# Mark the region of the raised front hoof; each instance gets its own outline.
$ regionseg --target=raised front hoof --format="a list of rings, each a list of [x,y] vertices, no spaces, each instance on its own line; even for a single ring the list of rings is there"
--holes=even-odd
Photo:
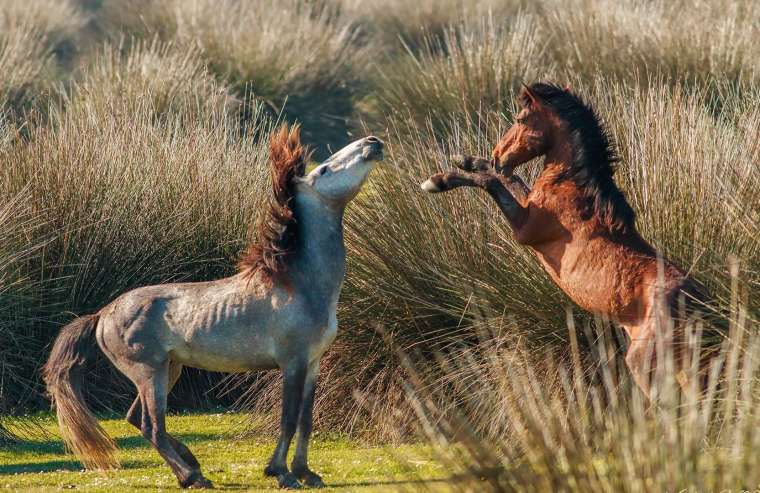
[[[213,489],[214,487],[212,482],[201,475],[193,475],[185,481],[180,483],[180,487],[184,489]]]
[[[421,184],[420,186],[423,191],[430,193],[439,193],[445,191],[446,187],[441,175],[437,174],[432,176],[432,177]]]
[[[302,471],[293,471],[297,478],[303,481],[304,485],[310,488],[324,488],[325,485],[321,477],[317,474],[307,469],[308,470]]]
[[[289,489],[293,490],[298,489],[302,489],[302,485],[292,473],[289,472],[278,476],[278,484],[281,489]]]

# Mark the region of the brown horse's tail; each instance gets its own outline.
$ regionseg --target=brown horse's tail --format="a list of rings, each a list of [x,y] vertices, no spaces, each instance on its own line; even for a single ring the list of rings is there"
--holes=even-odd
[[[77,455],[87,469],[112,469],[120,466],[115,456],[116,449],[115,444],[100,425],[85,404],[81,388],[85,363],[91,357],[96,346],[95,333],[99,315],[94,314],[77,318],[61,330],[55,342],[49,358],[43,369],[43,376],[50,396],[55,406],[60,429],[65,445]]]

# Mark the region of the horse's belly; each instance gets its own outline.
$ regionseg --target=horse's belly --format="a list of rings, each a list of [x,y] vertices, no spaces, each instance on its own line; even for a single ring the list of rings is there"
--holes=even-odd
[[[243,353],[233,350],[228,350],[224,352],[211,351],[206,348],[196,348],[189,350],[180,347],[172,351],[172,360],[187,366],[206,370],[232,373],[277,368],[277,363],[271,354],[254,350]]]
[[[237,328],[214,327],[207,330],[198,330],[184,333],[172,349],[172,358],[184,365],[213,371],[230,372],[238,372],[276,368],[274,341],[268,336],[251,327]]]
[[[620,295],[619,271],[615,267],[615,262],[611,259],[602,254],[595,254],[590,250],[576,250],[570,247],[565,251],[560,264],[556,272],[550,272],[558,286],[579,306],[585,310],[615,318],[618,312],[622,309]]]

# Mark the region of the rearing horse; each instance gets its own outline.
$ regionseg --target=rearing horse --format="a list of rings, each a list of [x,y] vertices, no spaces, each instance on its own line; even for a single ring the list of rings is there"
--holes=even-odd
[[[264,474],[277,477],[280,487],[300,488],[299,478],[308,486],[324,486],[321,478],[307,466],[307,446],[312,427],[312,409],[320,359],[337,334],[336,308],[344,278],[345,258],[342,221],[345,205],[356,196],[376,161],[382,159],[383,144],[377,137],[367,137],[346,146],[308,174],[304,174],[305,149],[301,146],[297,127],[289,130],[285,125],[270,138],[270,158],[274,196],[270,209],[257,230],[258,241],[252,244],[241,261],[238,275],[210,282],[168,284],[138,288],[119,297],[96,313],[78,318],[61,330],[42,373],[55,404],[64,441],[87,467],[115,468],[114,445],[85,405],[81,391],[84,363],[96,343],[113,364],[135,384],[139,393],[127,414],[127,421],[139,429],[173,470],[181,487],[212,488],[190,450],[165,431],[166,398],[184,366],[227,372],[235,372],[279,368],[284,372],[280,438]],[[297,429],[298,435],[291,473],[286,464],[287,451]]]
[[[437,173],[421,185],[424,190],[433,194],[464,186],[482,188],[494,199],[510,224],[516,242],[532,249],[552,279],[577,305],[591,312],[603,315],[624,328],[631,341],[625,359],[637,385],[649,396],[651,372],[656,365],[655,342],[658,330],[663,330],[679,313],[680,300],[693,307],[706,298],[702,288],[682,270],[667,260],[662,261],[662,270],[658,275],[658,252],[640,236],[635,227],[635,214],[613,180],[614,164],[617,159],[609,138],[594,110],[576,95],[555,85],[537,82],[521,91],[518,100],[522,108],[493,151],[492,160],[468,156],[455,157],[455,164],[466,172]],[[544,167],[531,190],[513,173],[515,167],[544,155]],[[679,384],[684,385],[684,373],[679,373]]]

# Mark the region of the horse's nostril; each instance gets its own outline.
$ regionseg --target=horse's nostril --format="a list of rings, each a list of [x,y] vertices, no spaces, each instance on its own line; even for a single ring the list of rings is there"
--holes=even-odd
[[[382,144],[382,141],[378,138],[374,136],[370,136],[366,138],[366,143],[373,144]]]

